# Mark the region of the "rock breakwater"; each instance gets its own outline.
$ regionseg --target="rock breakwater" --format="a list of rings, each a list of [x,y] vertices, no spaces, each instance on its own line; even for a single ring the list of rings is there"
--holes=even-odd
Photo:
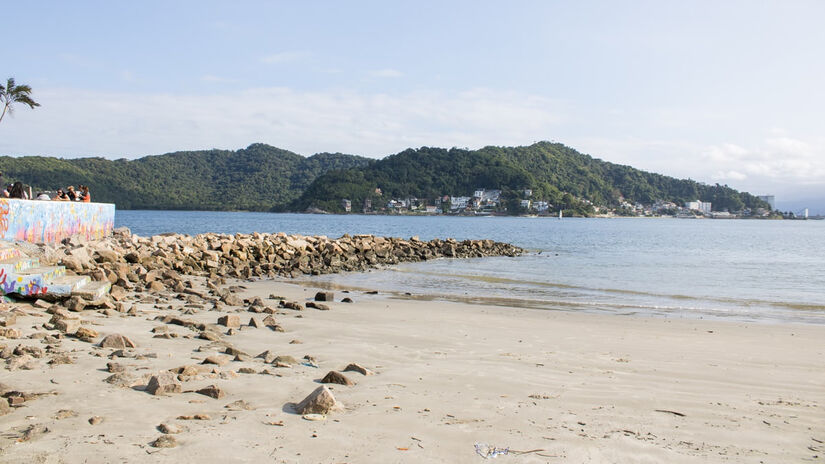
[[[211,233],[194,236],[175,234],[167,234],[148,237],[133,235],[125,228],[119,228],[110,239],[93,243],[69,242],[54,251],[51,259],[80,274],[89,274],[98,280],[109,279],[113,284],[132,289],[137,285],[146,290],[161,290],[179,281],[175,273],[197,276],[238,278],[269,277],[294,277],[304,274],[314,275],[347,271],[361,271],[372,267],[440,258],[471,258],[491,256],[514,256],[524,253],[522,249],[509,244],[487,240],[470,240],[458,241],[453,239],[422,241],[414,237],[410,239],[391,238],[369,235],[344,236],[336,239],[319,236],[288,235],[283,233],[266,234],[262,233],[228,235]]]

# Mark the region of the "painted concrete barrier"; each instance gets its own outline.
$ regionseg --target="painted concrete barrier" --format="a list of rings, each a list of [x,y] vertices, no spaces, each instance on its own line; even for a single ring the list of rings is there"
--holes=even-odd
[[[34,243],[55,243],[73,235],[80,235],[90,239],[99,239],[111,235],[114,226],[115,204],[26,200],[0,198],[0,239],[11,241],[26,241]]]

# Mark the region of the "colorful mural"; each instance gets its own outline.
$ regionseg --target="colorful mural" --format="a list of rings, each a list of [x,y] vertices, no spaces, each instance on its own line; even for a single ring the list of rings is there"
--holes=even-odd
[[[5,269],[0,269],[0,294],[10,294],[14,293],[25,296],[31,296],[42,295],[48,293],[48,288],[42,275],[7,275]]]
[[[115,204],[26,200],[0,198],[0,239],[12,241],[26,241],[36,243],[55,243],[73,235],[81,235],[89,239],[100,239],[111,234],[114,226]]]

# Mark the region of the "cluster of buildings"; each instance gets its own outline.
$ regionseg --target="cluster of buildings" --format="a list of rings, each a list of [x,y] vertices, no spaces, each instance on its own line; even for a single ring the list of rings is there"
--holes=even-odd
[[[673,202],[662,201],[660,200],[651,205],[644,205],[639,203],[633,204],[623,200],[620,208],[626,215],[645,216],[657,216],[696,217],[700,216],[719,219],[728,218],[755,217],[766,217],[770,215],[770,211],[763,208],[757,208],[753,210],[746,208],[742,211],[737,213],[733,213],[726,211],[712,211],[712,202],[704,202],[699,200],[689,201],[680,206]],[[769,201],[762,197],[759,198],[769,203],[774,208],[773,196],[770,196],[771,200]]]
[[[382,205],[375,205],[373,199],[365,199],[362,208],[362,212],[367,213],[378,210],[390,213],[459,214],[490,214],[507,211],[502,196],[502,191],[498,189],[489,189],[479,188],[474,191],[472,196],[455,196],[447,195],[428,200],[412,197],[391,199]],[[533,195],[532,189],[526,189],[522,192],[525,199],[520,200],[520,206],[524,211],[539,213],[546,212],[554,206],[546,201],[534,201],[529,198]],[[352,202],[348,199],[343,199],[340,204],[345,212],[352,212]],[[381,195],[380,189],[376,189],[376,194]]]
[[[416,213],[421,214],[467,214],[480,215],[507,212],[507,207],[503,204],[502,191],[498,189],[487,189],[479,188],[474,191],[472,196],[453,196],[447,195],[430,200],[426,200],[413,197],[391,199],[380,205],[374,205],[374,200],[369,198],[364,201],[361,211],[367,213],[379,211],[392,214]],[[699,216],[717,218],[754,217],[768,216],[771,211],[760,208],[754,210],[746,209],[738,214],[712,210],[712,203],[699,200],[689,201],[681,205],[673,202],[660,200],[651,205],[644,205],[640,203],[631,203],[622,199],[618,208],[610,209],[595,206],[587,200],[577,198],[577,201],[590,205],[597,215],[698,217]],[[518,202],[519,212],[527,214],[548,214],[555,206],[547,201],[532,199],[534,192],[530,189],[524,189]],[[775,199],[772,194],[758,197],[775,208]],[[343,199],[341,204],[345,212],[352,212],[352,202],[348,199]],[[381,195],[380,189],[376,189],[376,194]]]

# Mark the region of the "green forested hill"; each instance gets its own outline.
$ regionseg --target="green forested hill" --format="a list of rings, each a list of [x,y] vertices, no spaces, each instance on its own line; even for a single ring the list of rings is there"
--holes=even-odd
[[[443,195],[468,196],[477,188],[501,189],[509,212],[517,211],[521,190],[533,189],[533,200],[545,200],[560,208],[587,215],[592,210],[584,199],[598,206],[618,206],[622,200],[650,204],[657,200],[672,201],[679,204],[696,199],[712,202],[714,210],[738,211],[745,207],[768,207],[752,195],[721,186],[677,179],[599,160],[557,143],[541,142],[525,147],[487,147],[477,150],[429,148],[410,149],[377,161],[353,155],[322,153],[307,158],[291,152],[262,144],[254,144],[236,151],[216,150],[178,152],[132,160],[111,160],[100,158],[63,159],[45,157],[0,157],[0,166],[6,182],[20,180],[38,190],[52,190],[69,185],[88,184],[94,201],[115,203],[119,209],[164,209],[281,211],[285,210],[302,211],[314,207],[329,211],[341,211],[341,199],[350,199],[356,212],[367,197],[377,206],[384,205],[388,199],[414,197],[430,201]]]
[[[532,198],[546,200],[558,207],[586,214],[589,208],[583,200],[590,200],[594,205],[618,206],[622,199],[635,203],[651,204],[657,200],[672,201],[679,204],[692,200],[712,201],[714,210],[740,211],[743,207],[768,207],[766,203],[747,193],[741,193],[725,186],[704,184],[646,172],[596,159],[558,143],[541,142],[525,147],[488,147],[478,150],[428,148],[410,149],[360,168],[326,173],[318,178],[290,208],[296,210],[316,207],[330,211],[340,211],[340,199],[348,198],[356,208],[366,198],[371,198],[374,204],[393,198],[415,197],[429,199],[444,195],[470,195],[476,188],[501,189],[505,198],[513,206],[524,188],[531,188],[534,193]],[[376,188],[382,189],[382,196],[376,193]]]
[[[102,158],[61,159],[46,157],[0,157],[0,169],[4,174],[4,181],[20,180],[34,189],[54,190],[71,185],[85,184],[90,186],[93,201],[115,203],[119,209],[177,209],[266,211],[293,200],[321,174],[329,170],[339,170],[368,165],[372,160],[352,155],[321,153],[307,158],[288,151],[262,144],[254,144],[236,151],[216,150],[179,152],[130,160],[121,159],[113,161]]]

